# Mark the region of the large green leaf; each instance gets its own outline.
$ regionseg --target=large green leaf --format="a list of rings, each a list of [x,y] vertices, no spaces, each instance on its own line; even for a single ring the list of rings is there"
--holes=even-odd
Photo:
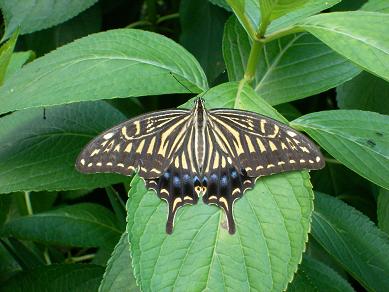
[[[183,48],[171,40],[161,35],[145,31],[126,29],[118,29],[99,33],[77,40],[54,51],[24,66],[19,73],[6,81],[4,86],[0,88],[0,114],[5,112],[33,107],[48,106],[80,101],[107,99],[133,96],[162,94],[178,92],[189,92],[172,75],[177,78],[195,93],[207,88],[206,78],[198,62]]]
[[[379,228],[385,232],[389,235],[389,191],[384,189],[381,189],[379,193],[379,194],[377,202],[377,214],[378,224]]]
[[[271,22],[267,30],[267,34],[273,33],[279,30],[285,29],[290,26],[305,18],[320,12],[329,8],[341,1],[342,0],[333,0],[323,1],[310,0],[306,1],[296,1],[300,3],[304,2],[302,5],[296,6],[297,8],[283,16]],[[227,0],[236,15],[251,38],[254,39],[255,31],[259,28],[260,20],[260,5],[258,0]],[[282,1],[291,3],[292,6],[295,6],[293,1]],[[273,3],[275,1],[269,0]]]
[[[378,112],[384,114],[389,114],[389,82],[375,76],[367,72],[363,72],[351,80],[337,87],[337,102],[339,107],[343,109],[358,109]]]
[[[212,4],[207,0],[199,0],[195,1],[189,0],[184,0],[180,2],[180,18],[181,26],[180,43],[190,52],[195,56],[201,65],[210,81],[213,82],[224,69],[224,66],[221,48],[224,24],[229,14],[224,10]]]
[[[350,79],[361,71],[355,66],[314,37],[305,33],[301,33],[288,36],[282,38],[266,44],[262,50],[259,64],[257,68],[253,85],[257,94],[272,104],[278,104],[302,98],[325,91],[338,85]],[[226,24],[223,42],[223,52],[228,74],[230,80],[239,80],[243,78],[251,47],[249,39],[247,35],[235,18],[231,18]]]
[[[306,30],[314,35],[334,50],[354,62],[368,71],[389,81],[389,34],[387,34],[387,27],[389,27],[389,14],[372,12],[357,11],[351,12],[343,12],[329,13],[313,16],[302,21],[297,26]]]
[[[51,108],[46,111],[46,119],[43,119],[43,109],[32,109],[13,113],[0,119],[0,193],[14,192],[21,190],[25,191],[38,190],[64,190],[82,188],[82,189],[93,188],[123,181],[126,177],[110,174],[102,174],[86,175],[78,173],[74,167],[76,157],[89,140],[104,130],[126,119],[121,113],[106,103],[100,102],[74,104]]]
[[[100,292],[109,291],[140,291],[136,284],[136,281],[133,275],[133,271],[131,261],[130,249],[130,245],[128,241],[128,235],[126,231],[122,235],[114,250],[110,259],[109,260],[101,283],[99,289]]]
[[[0,5],[5,21],[6,26],[3,38],[4,39],[8,38],[19,26],[20,28],[21,34],[29,33],[50,27],[63,22],[75,16],[98,1],[96,0],[73,1],[61,0],[52,1],[50,0],[25,0],[21,1],[5,0],[1,0]]]
[[[362,285],[369,291],[388,291],[389,287],[389,251],[389,237],[381,231],[364,215],[358,211],[342,202],[330,196],[316,192],[315,201],[315,210],[313,215],[312,230],[312,234],[317,241]]]
[[[354,110],[334,110],[312,113],[301,117],[291,122],[291,125],[298,129],[305,131],[327,151],[339,161],[362,176],[379,185],[389,189],[389,121],[388,117],[377,113]]]
[[[5,283],[2,286],[1,291],[19,292],[28,291],[54,291],[58,292],[77,291],[97,291],[104,269],[103,267],[97,265],[87,264],[62,264],[60,265],[49,265],[26,271],[17,273]]]
[[[35,241],[53,245],[58,245],[82,247],[113,247],[120,237],[121,232],[118,227],[116,220],[112,212],[100,205],[88,203],[82,203],[74,205],[68,206],[28,216],[19,217],[9,221],[4,225],[3,234],[7,236],[12,236],[19,239]]]
[[[301,264],[298,269],[298,271],[293,280],[293,282],[288,285],[287,291],[290,292],[310,291],[325,292],[329,291],[334,292],[338,291],[339,292],[354,291],[350,284],[345,280],[337,273],[329,267],[321,262],[309,256],[305,255]]]
[[[142,290],[185,290],[194,291],[207,289],[214,291],[226,289],[241,291],[252,289],[263,291],[279,291],[286,288],[287,283],[291,280],[301,258],[309,230],[313,196],[308,172],[292,172],[262,178],[258,180],[254,189],[246,193],[240,200],[235,203],[234,214],[237,226],[236,235],[230,235],[226,229],[225,215],[219,208],[201,203],[195,206],[181,208],[176,217],[173,235],[166,234],[165,230],[167,205],[157,197],[154,192],[146,190],[143,182],[138,176],[133,179],[127,205],[128,215],[127,230],[129,234],[133,264],[137,280]],[[256,99],[255,93],[237,83],[227,83],[211,89],[204,97],[208,108],[217,107],[233,107],[234,103],[240,108],[260,111]],[[251,100],[243,96],[251,96]],[[261,99],[257,99],[261,105]]]

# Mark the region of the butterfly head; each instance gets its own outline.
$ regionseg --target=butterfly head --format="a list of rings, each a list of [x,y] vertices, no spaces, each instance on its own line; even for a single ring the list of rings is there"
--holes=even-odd
[[[194,107],[196,112],[203,111],[205,109],[204,102],[205,104],[205,100],[201,97],[199,97],[194,101],[195,107]]]

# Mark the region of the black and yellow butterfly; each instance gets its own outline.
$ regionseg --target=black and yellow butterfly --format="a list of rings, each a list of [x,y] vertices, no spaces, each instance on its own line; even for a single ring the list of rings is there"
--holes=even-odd
[[[168,203],[168,214],[166,232],[170,234],[173,230],[174,219],[177,209],[185,204],[196,204],[201,193],[205,204],[214,204],[224,209],[227,218],[229,233],[235,233],[235,225],[233,215],[233,202],[243,196],[244,191],[252,187],[258,177],[287,171],[324,168],[324,159],[318,148],[308,138],[276,120],[248,111],[225,109],[206,110],[203,99],[198,98],[192,110],[177,109],[154,112],[133,118],[106,131],[94,139],[86,146],[77,159],[76,168],[82,173],[114,172],[129,176],[135,170],[144,180],[147,188],[155,190],[158,196]]]

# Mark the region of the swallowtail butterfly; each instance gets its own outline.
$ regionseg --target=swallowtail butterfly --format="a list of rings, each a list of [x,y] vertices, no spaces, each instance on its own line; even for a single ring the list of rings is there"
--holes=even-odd
[[[236,200],[242,197],[245,190],[252,188],[258,177],[294,170],[310,170],[323,168],[325,163],[322,155],[313,142],[295,130],[271,118],[247,111],[228,109],[205,109],[203,98],[197,98],[193,110],[176,109],[159,111],[142,115],[129,120],[106,131],[91,141],[80,154],[75,166],[82,173],[115,172],[124,175],[131,175],[134,170],[144,179],[147,188],[155,190],[159,197],[168,203],[168,211],[166,231],[170,235],[173,230],[174,218],[178,209],[185,204],[197,204],[200,193],[205,204],[214,204],[224,209],[227,219],[229,234],[235,234],[235,225],[233,215],[233,205]]]

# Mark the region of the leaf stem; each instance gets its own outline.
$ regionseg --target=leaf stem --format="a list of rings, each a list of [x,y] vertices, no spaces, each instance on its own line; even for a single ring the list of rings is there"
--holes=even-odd
[[[277,31],[266,36],[263,40],[266,43],[268,43],[274,40],[288,35],[293,34],[304,31],[305,30],[299,27],[287,27],[287,28]]]
[[[173,19],[179,18],[179,13],[172,13],[174,14],[170,14],[168,15],[162,16],[157,20],[156,24],[159,24],[165,21]]]
[[[33,215],[33,211],[31,202],[30,197],[30,192],[26,192],[28,191],[24,192],[24,196],[27,210],[28,215]]]
[[[76,257],[72,257],[69,259],[73,262],[81,262],[86,260],[90,260],[94,258],[95,256],[95,254],[89,254],[85,255]]]
[[[254,78],[255,73],[256,69],[259,59],[261,51],[263,47],[263,43],[260,41],[254,40],[250,52],[246,69],[244,76],[244,78],[247,82],[251,82]]]
[[[47,265],[51,265],[52,263],[48,252],[48,248],[46,246],[44,249],[43,255]]]

